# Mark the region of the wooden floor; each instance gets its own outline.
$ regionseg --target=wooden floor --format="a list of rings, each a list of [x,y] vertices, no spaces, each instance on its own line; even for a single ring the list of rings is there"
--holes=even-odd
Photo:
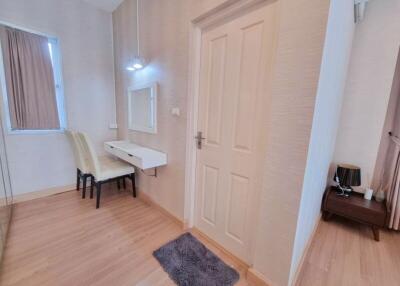
[[[93,199],[82,200],[79,193],[75,191],[19,204],[15,206],[0,276],[0,286],[18,285],[64,286],[111,285],[137,285],[141,286],[174,285],[151,254],[154,250],[183,233],[179,225],[172,219],[138,199],[133,199],[130,193],[109,188],[104,190],[101,208],[96,211]],[[400,234],[388,231],[381,233],[381,242],[374,242],[370,228],[335,218],[328,222],[321,221],[296,285],[301,286],[362,286],[400,286]],[[244,278],[244,269],[204,239],[199,237],[211,250],[239,271],[241,279],[237,285],[248,285]]]
[[[297,286],[392,286],[400,286],[400,233],[387,231],[381,232],[381,242],[375,242],[370,228],[335,217],[333,217],[329,222],[321,221],[311,246],[298,280]]]
[[[183,233],[177,223],[154,208],[137,199],[133,199],[130,193],[109,188],[102,191],[102,204],[100,209],[95,210],[95,201],[88,199],[82,200],[78,192],[69,192],[15,205],[0,278],[0,285],[4,286],[19,285],[23,286],[38,285],[64,286],[113,285],[137,285],[141,286],[174,285],[151,254],[154,250]],[[244,277],[244,270],[213,246],[200,238],[212,251],[239,271],[241,278],[237,285],[247,285]]]

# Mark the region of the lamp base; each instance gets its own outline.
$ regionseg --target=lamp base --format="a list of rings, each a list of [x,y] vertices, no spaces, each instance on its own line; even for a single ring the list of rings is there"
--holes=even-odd
[[[341,186],[340,183],[337,187],[337,190],[336,195],[345,197],[346,198],[350,197],[350,195],[353,190],[351,187],[347,186]]]

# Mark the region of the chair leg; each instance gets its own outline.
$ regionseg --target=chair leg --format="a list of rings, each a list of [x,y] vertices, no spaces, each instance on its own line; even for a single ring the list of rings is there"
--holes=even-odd
[[[80,187],[80,180],[81,172],[77,167],[77,171],[76,186],[76,190],[79,191]]]
[[[135,178],[135,174],[133,173],[130,175],[132,183],[133,197],[136,198],[136,193]]]
[[[126,189],[126,184],[125,177],[123,177],[122,180],[123,184],[123,188]]]
[[[82,199],[85,199],[86,193],[87,176],[88,175],[84,175],[83,178],[83,186],[82,195]]]
[[[120,180],[120,179],[117,179],[117,185],[119,191],[121,187]]]
[[[101,190],[101,182],[97,182],[96,185],[97,192],[96,203],[96,208],[97,210],[100,206],[100,202]]]
[[[93,194],[95,182],[94,176],[91,176],[91,180],[90,193],[90,199],[93,199]]]

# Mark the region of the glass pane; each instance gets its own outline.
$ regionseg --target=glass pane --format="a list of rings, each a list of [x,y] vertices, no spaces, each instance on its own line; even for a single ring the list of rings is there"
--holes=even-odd
[[[143,89],[132,91],[130,103],[131,104],[130,108],[131,112],[131,124],[134,129],[135,127],[149,129],[154,127],[153,112],[153,103],[151,91],[151,87]]]

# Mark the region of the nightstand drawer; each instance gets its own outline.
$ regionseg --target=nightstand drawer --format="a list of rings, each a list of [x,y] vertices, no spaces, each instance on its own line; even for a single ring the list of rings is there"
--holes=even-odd
[[[366,223],[383,227],[385,226],[386,217],[386,213],[381,211],[377,211],[373,209],[359,206],[353,204],[350,206],[348,201],[346,201],[350,199],[343,198],[338,199],[332,199],[327,201],[326,208],[327,211],[334,213],[338,215],[354,219],[355,220]]]
[[[386,208],[384,203],[380,203],[374,200],[365,200],[362,194],[354,192],[347,198],[342,196],[338,196],[335,191],[335,188],[332,188],[326,192],[324,200],[323,210],[333,214],[339,215],[344,217],[368,224],[383,227],[385,226],[387,213]]]

